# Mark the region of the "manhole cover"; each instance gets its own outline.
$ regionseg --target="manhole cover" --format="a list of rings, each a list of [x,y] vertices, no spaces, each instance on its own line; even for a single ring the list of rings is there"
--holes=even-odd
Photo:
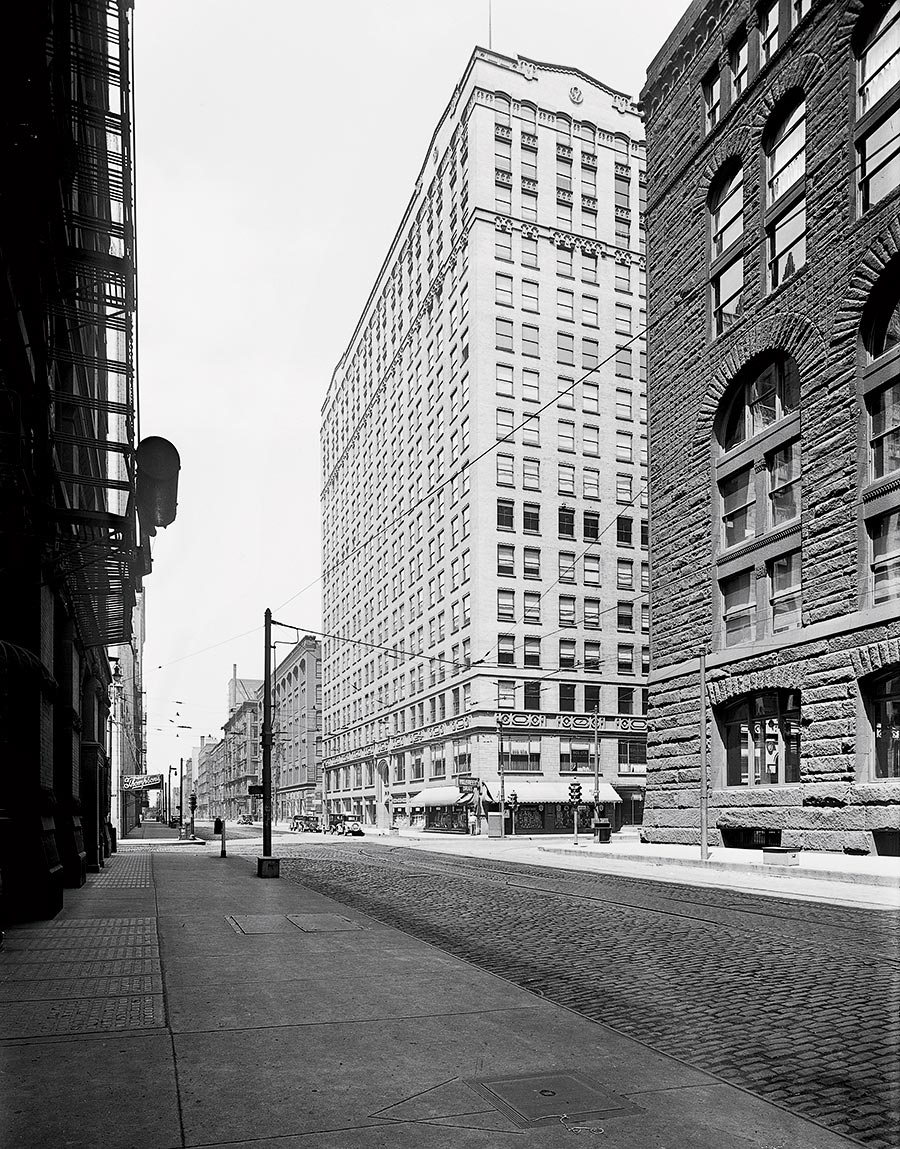
[[[470,1080],[466,1083],[523,1129],[572,1119],[580,1121],[605,1118],[640,1111],[629,1100],[588,1080],[577,1071],[555,1071],[551,1072],[490,1079]]]
[[[288,915],[288,921],[304,932],[332,932],[350,930],[357,930],[365,928],[358,923],[336,914],[322,913],[312,914],[296,914]]]

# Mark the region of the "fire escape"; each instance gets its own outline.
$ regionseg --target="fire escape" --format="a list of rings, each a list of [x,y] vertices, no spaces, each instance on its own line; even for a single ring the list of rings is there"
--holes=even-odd
[[[134,329],[135,287],[135,249],[128,4],[123,0],[83,0],[72,8],[72,18],[64,44],[51,36],[50,52],[69,56],[58,70],[67,80],[54,86],[54,120],[70,148],[70,160],[62,188],[63,235],[55,250],[58,293],[49,303],[48,336],[51,441],[55,520],[51,558],[54,578],[65,584],[85,647],[129,642],[136,584],[148,568],[137,531],[135,492],[136,395]]]

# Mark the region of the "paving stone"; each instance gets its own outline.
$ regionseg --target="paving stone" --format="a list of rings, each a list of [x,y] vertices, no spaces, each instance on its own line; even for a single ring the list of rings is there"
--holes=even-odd
[[[894,1045],[900,1013],[900,921],[892,912],[849,909],[647,880],[581,874],[434,854],[425,858],[372,846],[363,848],[305,848],[301,866],[284,857],[281,875],[393,926],[663,1051],[880,1149],[900,1146],[900,1070]],[[865,1041],[865,1057],[854,1056],[860,1042]]]
[[[0,1030],[6,1040],[79,1033],[161,1028],[165,1026],[165,1009],[162,994],[145,994],[140,996],[50,1001],[10,1002],[0,1004]]]

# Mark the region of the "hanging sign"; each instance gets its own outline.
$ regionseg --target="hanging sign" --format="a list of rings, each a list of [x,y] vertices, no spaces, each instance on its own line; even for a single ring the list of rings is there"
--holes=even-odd
[[[142,774],[138,775],[122,775],[122,789],[127,790],[139,790],[146,789],[161,788],[163,784],[163,777],[159,774],[151,775]]]

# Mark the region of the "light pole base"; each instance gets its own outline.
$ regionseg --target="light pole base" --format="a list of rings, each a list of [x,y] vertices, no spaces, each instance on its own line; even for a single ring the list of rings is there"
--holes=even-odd
[[[280,878],[280,859],[268,857],[258,857],[257,862],[257,876],[261,878]]]

